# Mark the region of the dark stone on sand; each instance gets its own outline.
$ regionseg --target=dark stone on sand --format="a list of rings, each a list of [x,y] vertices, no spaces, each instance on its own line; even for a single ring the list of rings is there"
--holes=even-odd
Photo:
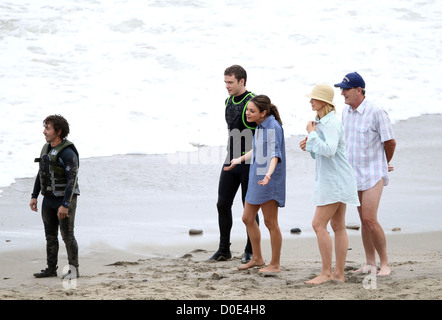
[[[346,229],[358,230],[360,229],[360,225],[358,224],[347,224],[346,227]]]
[[[299,228],[293,228],[289,231],[293,234],[300,234],[301,233],[301,229]]]
[[[203,234],[203,230],[199,229],[190,229],[189,231],[189,235],[201,235]]]

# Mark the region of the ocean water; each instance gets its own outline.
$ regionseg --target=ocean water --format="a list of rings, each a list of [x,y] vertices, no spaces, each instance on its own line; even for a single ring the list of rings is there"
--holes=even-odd
[[[4,0],[0,6],[0,188],[10,185],[17,178],[34,176],[37,168],[33,160],[38,155],[44,142],[42,121],[48,114],[61,114],[67,118],[71,127],[69,138],[77,144],[82,158],[131,153],[140,154],[173,153],[179,151],[191,151],[200,145],[218,146],[226,142],[224,70],[232,64],[241,64],[248,72],[247,90],[268,95],[279,108],[287,135],[304,133],[305,123],[313,117],[306,95],[316,83],[335,84],[347,73],[357,71],[366,79],[368,97],[379,101],[388,112],[393,122],[422,114],[442,113],[440,78],[442,55],[442,2],[429,0],[411,1],[338,1],[247,0],[241,1],[181,0],[59,0]],[[338,112],[342,109],[343,99],[336,88],[335,96]]]

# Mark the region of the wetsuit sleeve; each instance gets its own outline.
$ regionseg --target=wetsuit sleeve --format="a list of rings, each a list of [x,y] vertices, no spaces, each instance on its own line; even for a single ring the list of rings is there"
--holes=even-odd
[[[71,147],[67,147],[60,153],[59,157],[59,161],[63,166],[65,170],[66,178],[66,185],[65,194],[62,202],[65,207],[70,201],[74,193],[77,180],[77,176],[79,167],[79,161],[77,155]]]
[[[33,191],[31,195],[31,198],[38,198],[38,196],[41,190],[40,177],[38,172],[35,181]]]

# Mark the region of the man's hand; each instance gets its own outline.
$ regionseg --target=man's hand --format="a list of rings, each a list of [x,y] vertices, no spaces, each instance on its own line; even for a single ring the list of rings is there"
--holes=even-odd
[[[58,219],[61,220],[65,218],[69,217],[68,212],[68,208],[64,207],[65,206],[60,206],[58,210]]]
[[[37,200],[36,198],[32,198],[29,205],[30,205],[31,210],[37,212],[38,212],[37,204]]]

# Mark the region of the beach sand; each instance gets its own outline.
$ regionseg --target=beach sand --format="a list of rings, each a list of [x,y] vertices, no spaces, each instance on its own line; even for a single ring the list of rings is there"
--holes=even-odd
[[[384,189],[379,215],[397,217],[385,229],[392,275],[378,278],[375,274],[352,274],[366,261],[359,230],[348,230],[349,244],[346,267],[346,283],[331,281],[321,285],[307,285],[303,283],[321,272],[321,260],[315,236],[306,236],[307,228],[299,235],[291,234],[289,229],[296,226],[296,216],[290,217],[290,211],[307,212],[313,218],[314,208],[310,203],[314,177],[314,162],[305,153],[299,152],[298,143],[302,137],[287,138],[287,156],[295,160],[288,165],[287,208],[281,209],[281,226],[283,241],[281,260],[282,272],[277,274],[260,275],[257,270],[237,271],[244,246],[243,228],[237,203],[235,226],[239,231],[232,238],[232,260],[223,262],[205,262],[217,248],[217,231],[213,224],[191,220],[201,218],[200,213],[216,216],[215,206],[220,164],[202,165],[170,164],[165,155],[132,155],[85,159],[81,163],[81,192],[77,213],[77,239],[80,245],[80,279],[70,281],[59,278],[67,257],[64,246],[60,238],[58,278],[36,279],[31,274],[45,268],[45,244],[40,215],[31,213],[28,206],[33,179],[20,179],[10,187],[5,188],[0,199],[1,235],[0,300],[123,300],[128,299],[143,300],[347,300],[440,300],[442,296],[442,226],[439,214],[442,206],[442,176],[440,168],[442,161],[442,130],[439,125],[442,115],[427,115],[395,123],[394,128],[398,146],[392,164],[396,167],[389,186]],[[161,214],[179,210],[181,215],[189,219],[188,225],[174,228],[171,222],[171,236],[146,234],[145,239],[138,232],[144,228],[149,229],[149,222],[138,217],[145,210],[152,210]],[[269,262],[271,253],[267,229],[261,226],[264,259]],[[188,228],[201,225],[205,231],[199,236],[187,235]],[[138,236],[118,247],[114,244],[131,237],[131,229]],[[30,236],[19,230],[34,230],[36,235]],[[352,212],[351,222],[358,222]],[[119,227],[109,223],[114,218]],[[400,227],[401,231],[392,231],[392,227]],[[158,223],[152,217],[152,224]]]
[[[94,300],[98,299],[199,300],[295,300],[299,299],[354,300],[389,300],[393,299],[438,300],[442,298],[442,267],[440,245],[442,237],[442,232],[416,234],[395,234],[387,237],[392,274],[386,277],[378,277],[374,274],[352,274],[351,271],[357,269],[365,259],[359,235],[350,237],[346,271],[346,283],[331,281],[321,285],[307,285],[303,283],[321,272],[321,262],[316,242],[313,238],[284,239],[281,261],[283,272],[276,274],[260,275],[257,268],[245,271],[238,271],[242,251],[237,247],[233,248],[233,259],[225,262],[208,262],[204,261],[212,253],[205,248],[167,248],[162,255],[148,258],[104,247],[81,258],[82,264],[81,277],[74,281],[63,280],[59,278],[35,279],[32,275],[44,261],[44,250],[26,250],[8,253],[2,257],[2,269],[6,266],[7,272],[2,271],[0,299],[62,299]],[[267,241],[262,246],[269,260],[270,249]]]

